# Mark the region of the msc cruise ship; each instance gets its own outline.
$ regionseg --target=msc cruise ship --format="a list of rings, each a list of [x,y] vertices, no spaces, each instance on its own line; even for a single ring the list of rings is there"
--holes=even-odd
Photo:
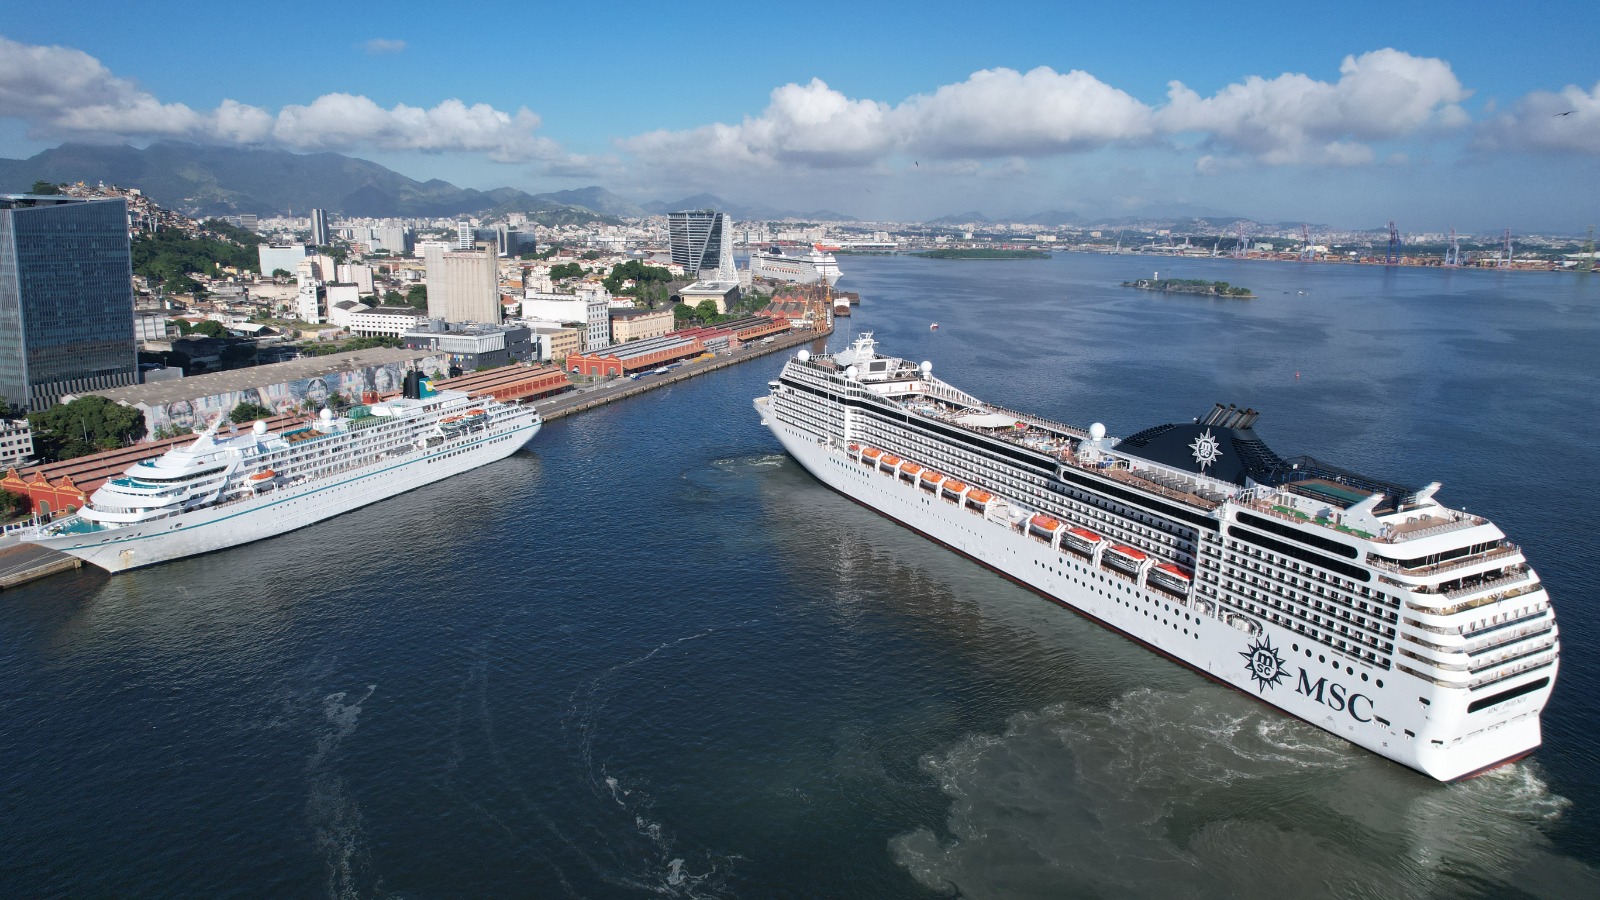
[[[1035,591],[1200,672],[1363,747],[1441,780],[1459,779],[1522,757],[1541,744],[1540,717],[1558,670],[1558,632],[1548,596],[1520,549],[1487,519],[1443,506],[1435,498],[1439,483],[1414,488],[1377,480],[1305,457],[1281,458],[1256,435],[1256,411],[1218,405],[1193,422],[1160,425],[1114,441],[1098,423],[1085,430],[990,404],[934,378],[931,365],[881,355],[869,334],[829,359],[799,352],[754,405],[789,454],[824,484]]]

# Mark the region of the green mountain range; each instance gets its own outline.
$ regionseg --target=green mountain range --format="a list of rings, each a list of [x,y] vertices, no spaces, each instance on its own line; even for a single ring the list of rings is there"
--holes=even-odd
[[[597,211],[552,195],[532,195],[509,187],[485,191],[460,188],[442,180],[416,181],[376,163],[332,153],[297,154],[284,151],[220,147],[161,141],[147,148],[67,143],[24,160],[0,159],[0,192],[25,192],[35,181],[104,183],[137,188],[163,206],[198,217],[246,213],[269,216],[322,208],[336,215],[358,217],[443,217],[504,211],[528,213],[545,226],[616,221],[613,213]],[[614,199],[608,192],[595,188],[567,195],[597,191]]]

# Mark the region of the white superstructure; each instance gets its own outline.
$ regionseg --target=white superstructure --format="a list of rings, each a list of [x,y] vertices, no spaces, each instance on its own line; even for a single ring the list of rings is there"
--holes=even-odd
[[[767,249],[752,251],[750,258],[750,271],[753,277],[808,284],[824,279],[830,287],[835,286],[841,276],[837,261],[832,252],[826,252],[815,246],[805,249],[773,245]]]
[[[509,456],[535,436],[543,424],[534,407],[473,398],[461,392],[447,391],[421,399],[396,399],[352,410],[348,417],[336,417],[326,409],[317,420],[272,435],[261,421],[244,433],[223,437],[212,431],[153,460],[140,462],[96,490],[83,510],[41,528],[23,538],[72,555],[114,573],[278,535]]]
[[[1306,458],[1280,459],[1254,434],[1255,411],[1219,406],[1196,422],[1158,426],[1113,443],[1099,424],[1084,430],[985,403],[934,378],[930,367],[879,354],[869,334],[830,360],[799,353],[755,406],[788,452],[823,483],[935,540],[1175,660],[1361,746],[1444,781],[1464,777],[1525,755],[1541,744],[1540,717],[1558,670],[1558,631],[1546,591],[1520,551],[1492,522],[1436,503],[1437,482],[1417,490],[1374,480]]]

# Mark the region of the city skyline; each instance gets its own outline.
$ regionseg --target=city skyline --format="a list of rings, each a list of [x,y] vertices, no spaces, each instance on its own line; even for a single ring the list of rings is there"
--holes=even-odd
[[[70,140],[145,144],[162,139],[352,154],[416,177],[482,189],[509,186],[536,193],[598,184],[631,199],[668,201],[705,190],[739,203],[836,211],[863,219],[915,221],[974,209],[994,219],[1055,209],[1102,217],[1181,209],[1367,229],[1398,218],[1409,231],[1580,231],[1600,216],[1600,71],[1582,41],[1583,6],[1562,3],[1519,18],[1497,4],[1459,4],[1448,15],[1359,2],[1328,13],[1233,15],[1183,8],[1142,10],[1138,22],[1115,10],[1041,10],[975,17],[967,6],[924,4],[913,17],[825,4],[808,6],[804,22],[783,11],[722,5],[686,24],[625,3],[601,20],[567,8],[509,13],[462,4],[449,15],[406,3],[384,18],[324,7],[294,41],[263,41],[257,11],[207,8],[206,14],[88,2],[95,31],[56,21],[12,22],[0,34],[0,157],[21,158]]]

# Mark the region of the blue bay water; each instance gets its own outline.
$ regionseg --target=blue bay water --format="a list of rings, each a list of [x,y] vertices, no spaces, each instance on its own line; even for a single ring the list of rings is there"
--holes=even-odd
[[[846,257],[846,286],[865,300],[832,341],[859,329],[979,396],[1072,423],[1105,422],[1113,436],[1203,413],[1216,400],[1262,409],[1259,431],[1275,447],[1405,482],[1443,481],[1445,502],[1489,515],[1525,548],[1555,597],[1563,641],[1562,675],[1545,719],[1546,745],[1532,759],[1460,785],[1439,785],[1197,677],[920,539],[820,486],[783,455],[749,406],[782,363],[777,355],[549,425],[533,446],[509,460],[273,540],[113,578],[85,570],[0,594],[0,894],[8,896],[939,896],[1594,896],[1600,889],[1596,545],[1584,511],[1595,509],[1600,283],[1574,276],[1068,256],[1037,262],[960,262]],[[1149,272],[1249,285],[1253,302],[1162,296],[1115,287]]]

